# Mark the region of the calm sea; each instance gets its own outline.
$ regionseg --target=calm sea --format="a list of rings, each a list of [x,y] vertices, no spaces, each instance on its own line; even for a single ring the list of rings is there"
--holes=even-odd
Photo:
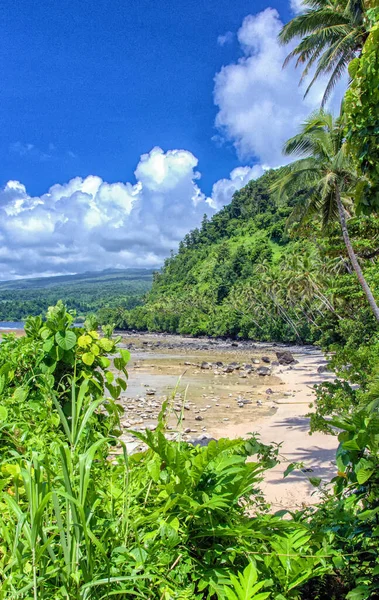
[[[16,322],[0,321],[0,330],[11,330],[9,329],[16,330],[22,330],[24,327],[24,322]]]

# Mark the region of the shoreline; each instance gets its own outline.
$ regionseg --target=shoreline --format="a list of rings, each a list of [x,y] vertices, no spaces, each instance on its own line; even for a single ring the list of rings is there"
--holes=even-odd
[[[335,457],[338,441],[336,437],[319,433],[309,435],[309,405],[315,396],[313,385],[332,380],[336,377],[330,372],[318,373],[318,368],[326,364],[325,358],[320,350],[313,346],[215,338],[182,336],[174,334],[130,333],[120,332],[122,339],[121,347],[129,348],[131,352],[128,389],[120,398],[124,411],[122,418],[124,429],[154,428],[155,417],[163,400],[171,393],[184,372],[182,383],[189,390],[178,395],[177,403],[189,401],[191,412],[186,412],[178,432],[182,439],[198,438],[247,437],[249,433],[256,433],[264,444],[279,443],[280,447],[279,455],[281,462],[266,473],[261,488],[267,500],[274,509],[293,509],[316,503],[320,498],[320,490],[311,485],[308,477],[319,477],[325,484],[336,474]],[[269,355],[272,371],[270,377],[259,377],[254,373],[243,379],[242,371],[236,371],[231,375],[226,375],[221,371],[202,371],[197,364],[204,360],[245,361],[252,354],[259,359],[265,354]],[[288,366],[275,364],[275,351],[289,350],[298,363]],[[303,462],[305,473],[299,469],[284,478],[284,471],[291,462]],[[133,418],[141,407],[149,413],[147,421],[133,422]],[[234,401],[236,396],[249,399],[241,411]],[[15,333],[17,337],[25,334],[22,329],[0,330],[0,336],[5,333]],[[158,388],[150,400],[146,393],[147,386]],[[128,445],[131,451],[139,444],[128,438]],[[179,429],[171,420],[172,438]],[[201,424],[195,420],[202,414]],[[146,396],[148,407],[143,404]],[[150,401],[154,411],[149,406]]]
[[[315,395],[312,386],[327,381],[334,381],[335,375],[329,372],[318,373],[317,368],[327,363],[320,351],[312,356],[295,353],[295,358],[300,362],[290,369],[285,368],[278,375],[284,383],[280,391],[291,395],[277,402],[278,410],[274,415],[269,415],[237,429],[232,426],[222,428],[217,432],[220,437],[243,437],[252,431],[259,434],[260,440],[268,445],[273,442],[281,443],[280,452],[281,462],[266,473],[261,488],[267,500],[274,508],[290,510],[319,502],[321,497],[320,490],[309,483],[309,477],[320,477],[323,484],[328,483],[336,474],[335,454],[338,446],[337,437],[317,432],[309,435],[309,418],[304,416],[312,410],[308,407]],[[304,469],[312,469],[305,472],[297,469],[284,478],[284,472],[289,464],[295,462],[304,462]]]
[[[319,477],[325,484],[336,474],[335,455],[338,444],[336,437],[320,433],[309,434],[309,419],[305,415],[310,412],[309,405],[315,397],[313,386],[326,381],[334,381],[334,373],[326,372],[319,373],[318,368],[328,363],[321,351],[313,346],[301,346],[284,344],[182,337],[174,335],[145,334],[123,336],[123,342],[131,349],[132,357],[129,383],[136,392],[134,377],[156,383],[158,371],[177,377],[185,364],[192,371],[188,380],[190,401],[194,399],[195,387],[201,385],[202,394],[191,405],[191,412],[196,404],[197,413],[209,406],[208,411],[202,412],[204,429],[195,423],[196,430],[190,429],[193,425],[190,412],[186,412],[184,425],[181,430],[181,439],[188,439],[183,433],[188,426],[191,432],[197,431],[195,438],[247,437],[249,433],[257,433],[264,444],[281,443],[280,452],[281,463],[267,472],[261,486],[267,500],[274,509],[293,509],[316,503],[320,498],[320,491],[311,485],[308,477]],[[196,355],[198,363],[202,360],[237,360],[241,362],[253,354],[260,358],[265,354],[270,356],[272,371],[271,377],[259,377],[254,373],[246,379],[239,379],[237,375],[213,374],[195,367],[190,361]],[[275,364],[275,352],[282,349],[290,351],[298,362],[288,366]],[[291,462],[302,462],[306,471],[296,470],[284,479],[282,474]],[[237,394],[249,399],[249,404],[241,410],[234,401]],[[124,414],[129,421],[128,406]],[[272,392],[267,396],[267,387]],[[225,393],[220,397],[220,389]],[[266,363],[260,361],[261,367]]]

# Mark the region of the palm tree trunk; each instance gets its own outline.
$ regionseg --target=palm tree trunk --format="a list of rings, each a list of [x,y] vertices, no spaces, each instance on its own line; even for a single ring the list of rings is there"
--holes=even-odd
[[[376,319],[379,323],[379,308],[372,293],[370,288],[365,279],[362,271],[351,243],[346,222],[345,214],[338,187],[336,185],[336,200],[338,208],[339,216],[343,237],[351,263],[361,286],[365,294]]]

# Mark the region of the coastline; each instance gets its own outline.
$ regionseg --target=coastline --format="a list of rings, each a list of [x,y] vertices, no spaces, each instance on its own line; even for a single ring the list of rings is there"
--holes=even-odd
[[[323,483],[329,482],[336,475],[335,454],[338,444],[337,437],[318,432],[309,435],[309,418],[304,415],[310,412],[309,404],[316,395],[312,387],[325,381],[334,381],[335,375],[329,372],[318,373],[317,369],[326,363],[321,351],[316,351],[310,355],[298,353],[293,354],[299,362],[290,368],[278,368],[277,374],[285,384],[279,387],[282,394],[290,394],[276,401],[279,410],[273,415],[267,415],[250,424],[236,427],[230,426],[220,428],[215,434],[220,437],[241,437],[252,431],[258,433],[262,442],[269,444],[273,442],[281,443],[280,454],[281,462],[274,468],[267,472],[261,486],[267,500],[276,509],[293,509],[316,503],[320,498],[320,491],[309,482],[309,477],[320,477]],[[284,473],[288,465],[294,462],[303,462],[305,469],[312,469],[305,472],[297,469],[284,479]]]
[[[319,433],[309,434],[309,418],[305,416],[310,410],[309,405],[315,397],[313,385],[334,380],[334,374],[329,372],[318,373],[318,368],[327,363],[321,351],[314,347],[270,343],[236,342],[232,340],[217,340],[201,338],[190,338],[168,334],[123,334],[122,347],[130,347],[132,358],[129,368],[129,385],[121,400],[125,410],[122,420],[126,429],[154,428],[156,413],[161,403],[170,393],[183,373],[182,385],[187,388],[184,394],[178,394],[179,401],[189,401],[191,412],[185,412],[185,421],[181,424],[180,435],[183,439],[202,437],[227,438],[246,437],[252,433],[257,433],[264,444],[280,443],[280,463],[266,473],[261,488],[267,500],[275,510],[300,508],[317,502],[320,498],[320,491],[309,482],[309,477],[321,478],[323,483],[329,482],[336,473],[335,454],[339,442],[336,437]],[[241,371],[230,375],[215,371],[200,369],[198,363],[204,360],[245,361],[253,353],[257,358],[267,353],[270,357],[271,376],[259,377],[253,374],[241,380]],[[287,366],[275,364],[275,350],[289,350],[298,363]],[[288,465],[294,462],[304,463],[304,470],[297,469],[284,478],[284,473]],[[0,329],[0,338],[7,333],[13,333],[17,336],[25,335],[23,329],[15,328]],[[147,421],[132,421],[140,407],[149,414]],[[237,395],[250,399],[242,411],[233,401]],[[146,390],[149,386],[157,388],[150,401],[146,395]],[[136,441],[128,437],[126,441],[131,451],[137,446]],[[201,424],[196,420],[198,414],[202,415]],[[171,430],[178,431],[173,420]],[[190,429],[191,434],[182,434]],[[145,396],[148,406],[143,404]]]

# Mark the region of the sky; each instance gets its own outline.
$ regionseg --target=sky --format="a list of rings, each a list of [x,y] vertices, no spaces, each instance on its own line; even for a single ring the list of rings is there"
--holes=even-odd
[[[210,216],[231,200],[233,193],[268,168],[284,164],[281,148],[285,140],[295,133],[303,119],[320,104],[324,82],[317,84],[305,101],[298,83],[300,73],[291,66],[283,70],[282,63],[291,48],[279,46],[276,38],[283,24],[302,9],[300,0],[188,0],[181,2],[170,0],[103,0],[91,1],[3,0],[1,6],[0,67],[2,75],[0,96],[0,279],[100,270],[105,268],[158,267],[190,229],[198,226],[205,211]],[[343,82],[331,102],[337,107],[344,86]]]

